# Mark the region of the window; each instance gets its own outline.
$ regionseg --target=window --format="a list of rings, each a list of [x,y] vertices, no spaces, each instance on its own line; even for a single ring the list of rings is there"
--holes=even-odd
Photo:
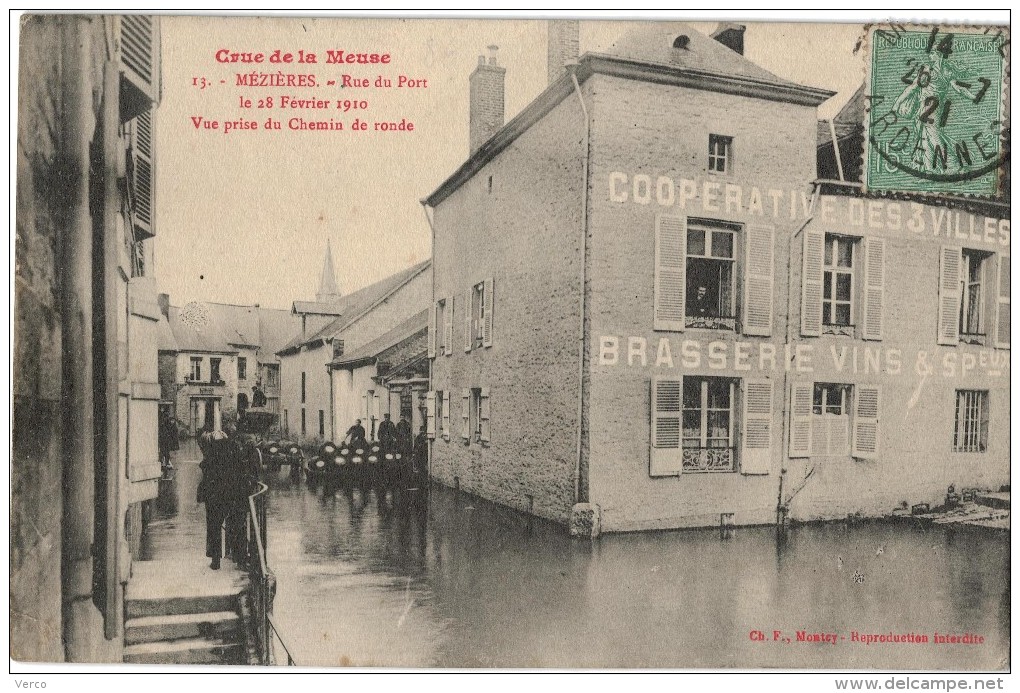
[[[436,350],[439,355],[451,355],[453,351],[452,341],[453,325],[453,298],[438,300],[435,307],[436,313],[436,324],[442,328],[437,334]]]
[[[823,284],[822,321],[826,327],[853,327],[855,285],[854,274],[856,263],[856,239],[832,234],[825,234]]]
[[[736,235],[733,229],[691,222],[687,228],[686,249],[686,292],[685,325],[689,327],[698,327],[735,330],[735,245]]]
[[[708,169],[710,172],[727,173],[732,171],[733,139],[734,138],[715,134],[709,134],[709,146]]]
[[[989,415],[988,410],[988,391],[956,390],[956,409],[953,448],[954,452],[974,453],[985,452],[987,448]]]
[[[486,446],[490,441],[490,399],[488,387],[480,388],[466,388],[462,390],[462,421],[461,436],[466,443],[476,442]]]
[[[303,407],[301,410],[300,422],[300,426],[301,434],[304,435],[306,434],[306,411]]]
[[[237,376],[238,380],[246,380],[247,378],[246,367],[247,365],[245,357],[238,357],[237,364]]]
[[[470,351],[475,348],[492,346],[493,279],[489,278],[471,287],[468,297],[468,304],[465,310],[466,320],[465,351]]]
[[[306,372],[301,372],[301,378],[300,399],[301,403],[306,403]]]
[[[981,339],[986,333],[983,306],[983,281],[985,266],[985,260],[991,256],[987,253],[966,249],[962,249],[961,294],[959,324],[960,337],[962,341],[982,343]]]
[[[201,382],[202,378],[202,358],[198,357],[193,357],[190,359],[191,365],[191,369],[189,377],[189,380]]]
[[[850,384],[815,383],[813,389],[812,420],[812,454],[820,456],[848,456],[850,452],[850,401],[852,389]]]
[[[325,434],[324,415],[324,410],[318,410],[318,417],[319,435],[322,436]]]
[[[217,358],[210,358],[210,383],[217,383],[221,382],[220,373],[220,367],[221,359]]]
[[[271,364],[266,366],[266,383],[267,387],[275,388],[279,386],[279,366],[275,364]]]
[[[686,377],[683,381],[682,416],[682,472],[730,472],[735,470],[734,427],[735,381],[730,379]]]

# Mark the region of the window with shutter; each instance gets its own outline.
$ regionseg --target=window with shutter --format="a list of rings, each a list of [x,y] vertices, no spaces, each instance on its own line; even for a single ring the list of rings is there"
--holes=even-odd
[[[154,204],[154,163],[153,151],[154,127],[153,112],[150,108],[131,121],[130,130],[130,143],[129,200],[133,230],[136,240],[142,240],[154,236],[153,214]]]
[[[684,327],[687,224],[686,218],[661,214],[656,217],[655,237],[654,316],[653,324],[655,330],[683,332]]]
[[[651,442],[649,476],[672,476],[680,474],[682,469],[681,442],[681,398],[683,383],[678,379],[652,379],[651,384],[651,425],[650,438]]]
[[[1010,349],[1010,255],[1003,254],[998,256],[997,289],[997,297],[995,309],[995,346],[999,348]]]
[[[864,340],[882,340],[884,302],[884,277],[885,239],[869,237],[864,240],[865,255],[863,276],[864,280],[862,327],[861,335]]]
[[[473,290],[469,290],[466,297],[462,310],[465,318],[464,337],[464,352],[471,352],[474,343],[473,326],[473,306],[472,302]]]
[[[865,459],[875,459],[878,453],[879,445],[879,422],[880,388],[876,385],[858,385],[854,394],[854,412],[852,453],[854,457]]]
[[[426,393],[426,433],[428,438],[433,439],[436,437],[436,408],[437,394],[434,390]]]
[[[435,302],[429,312],[429,322],[427,348],[427,352],[428,358],[435,358],[437,353],[437,319],[439,311],[439,303]]]
[[[812,422],[811,430],[812,438],[811,448],[813,456],[848,456],[850,452],[850,405],[852,386],[848,384],[824,383],[815,383],[813,389]]]
[[[483,312],[482,321],[483,343],[483,347],[491,347],[493,336],[492,332],[493,328],[494,285],[494,281],[491,277],[484,281],[483,298]]]
[[[792,382],[790,386],[788,453],[789,458],[810,457],[812,448],[813,382]]]
[[[959,342],[960,335],[959,326],[961,305],[962,249],[956,246],[941,246],[940,258],[939,289],[937,344],[954,345]]]
[[[444,337],[443,341],[444,349],[444,353],[448,356],[452,355],[453,351],[453,336],[454,314],[454,299],[452,296],[446,300],[444,307]]]
[[[805,231],[803,246],[802,271],[801,335],[806,336],[820,336],[822,327],[823,280],[825,235],[819,231]]]
[[[160,26],[159,17],[146,15],[123,15],[115,18],[116,45],[121,70],[120,107],[122,122],[133,119],[159,102],[161,94]]]
[[[452,435],[451,414],[451,391],[445,391],[441,393],[442,399],[441,405],[442,407],[442,435],[445,440],[449,441]]]
[[[491,432],[490,424],[491,412],[489,389],[484,387],[479,390],[480,399],[479,404],[480,436],[480,441],[484,443],[490,442]]]
[[[465,387],[462,391],[462,425],[461,436],[465,441],[469,441],[471,432],[470,423],[470,418],[471,390]]]
[[[760,336],[771,336],[773,317],[775,229],[771,226],[752,224],[747,227],[745,244],[744,299],[742,330],[744,334]]]
[[[744,381],[743,394],[743,442],[740,463],[740,471],[747,475],[769,473],[772,442],[772,431],[773,409],[772,398],[773,386],[770,380],[748,380]]]

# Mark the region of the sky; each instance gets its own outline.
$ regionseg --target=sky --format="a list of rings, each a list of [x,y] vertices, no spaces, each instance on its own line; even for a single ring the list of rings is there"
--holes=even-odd
[[[327,239],[332,246],[340,291],[345,294],[429,257],[430,231],[420,202],[466,160],[468,153],[468,78],[488,45],[499,45],[498,61],[506,70],[506,118],[507,122],[546,87],[546,22],[541,20],[412,20],[219,17],[164,17],[162,21],[162,98],[156,118],[156,208],[155,271],[159,286],[177,306],[195,300],[289,308],[294,300],[313,300],[318,285]],[[859,24],[747,24],[744,56],[783,78],[838,92],[818,110],[821,118],[833,116],[863,81],[863,59],[852,51],[864,28]],[[352,120],[356,112],[279,108],[283,97],[367,101],[366,121],[413,121],[414,132],[295,132],[286,130],[288,118]],[[235,73],[252,71],[315,74],[321,83],[315,88],[252,88],[236,86]],[[634,22],[581,21],[580,52],[605,52]],[[317,53],[318,64],[224,64],[216,61],[216,51],[263,53],[268,57],[277,48],[297,56],[299,50]],[[355,77],[428,79],[428,88],[357,89],[321,84],[346,73]],[[389,65],[342,66],[324,64],[326,50],[391,54]],[[242,118],[259,123],[259,129],[224,133],[222,123]],[[272,132],[261,129],[268,115],[282,121],[284,129]],[[222,122],[217,131],[194,126],[195,117]],[[258,98],[274,97],[273,109],[256,109]],[[695,29],[709,34],[717,23],[692,23]],[[204,90],[194,83],[202,76],[211,84]],[[241,107],[241,98],[252,99],[252,108]]]

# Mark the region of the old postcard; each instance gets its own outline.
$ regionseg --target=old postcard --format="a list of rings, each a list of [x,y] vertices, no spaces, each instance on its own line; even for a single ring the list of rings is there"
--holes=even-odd
[[[32,14],[21,17],[18,82],[9,655],[18,662],[328,667],[788,670],[1003,673],[1010,657],[1010,28],[993,22],[951,24],[338,18]]]

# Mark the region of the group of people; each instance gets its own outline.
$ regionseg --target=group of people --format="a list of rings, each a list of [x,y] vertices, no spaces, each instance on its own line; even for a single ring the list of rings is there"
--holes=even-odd
[[[202,476],[197,493],[197,501],[206,505],[206,556],[211,559],[210,568],[219,570],[224,553],[236,563],[242,563],[246,558],[245,532],[248,503],[248,497],[256,488],[260,471],[258,463],[250,451],[229,428],[222,431],[205,431],[197,438],[203,457],[201,464]],[[221,540],[221,529],[225,526],[226,539],[225,548]]]
[[[396,449],[402,451],[411,463],[411,473],[416,475],[427,471],[428,448],[426,427],[422,425],[418,436],[412,439],[412,433],[411,424],[407,416],[402,414],[398,422],[394,425],[389,413],[384,413],[377,431],[377,439],[384,449]],[[357,419],[354,425],[349,428],[345,435],[344,441],[352,445],[365,444],[367,435],[361,419]]]

